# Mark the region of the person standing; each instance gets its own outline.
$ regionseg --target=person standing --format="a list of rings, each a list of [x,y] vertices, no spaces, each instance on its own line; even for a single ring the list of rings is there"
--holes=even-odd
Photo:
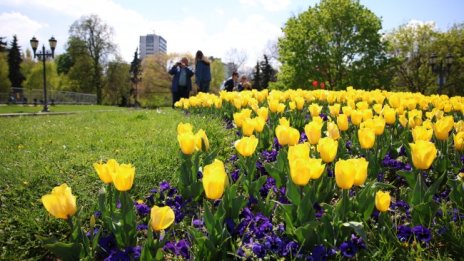
[[[210,62],[207,57],[203,55],[202,51],[198,50],[196,54],[195,61],[195,82],[198,86],[199,93],[200,92],[209,92],[210,87],[211,77]]]
[[[189,93],[192,88],[191,76],[192,77],[194,73],[188,66],[189,60],[184,56],[180,61],[175,64],[169,71],[169,75],[173,75],[171,88],[172,94],[173,103],[172,105],[174,109],[174,104],[182,98],[189,98]]]

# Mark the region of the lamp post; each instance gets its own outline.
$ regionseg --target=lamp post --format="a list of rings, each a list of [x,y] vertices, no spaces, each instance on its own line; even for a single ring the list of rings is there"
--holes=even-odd
[[[43,64],[43,86],[44,106],[42,112],[49,112],[48,107],[47,93],[46,78],[46,63],[47,57],[54,58],[54,52],[56,47],[57,41],[54,37],[49,38],[49,43],[51,51],[46,51],[44,44],[42,47],[42,51],[36,52],[39,42],[34,36],[30,41],[31,46],[33,50],[34,56],[34,58],[38,56],[38,60],[42,60]]]
[[[454,56],[450,53],[448,53],[443,62],[443,60],[438,61],[438,56],[434,53],[430,56],[429,60],[429,64],[431,67],[433,73],[437,75],[438,85],[438,93],[441,94],[444,85],[446,80],[446,76],[450,73],[450,71],[453,61]]]

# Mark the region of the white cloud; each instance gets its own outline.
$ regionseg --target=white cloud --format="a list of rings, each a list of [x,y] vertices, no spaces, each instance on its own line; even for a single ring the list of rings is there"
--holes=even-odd
[[[42,28],[47,26],[46,24],[42,24],[39,22],[35,21],[24,15],[18,12],[10,12],[6,13],[0,13],[0,28],[1,36],[7,37],[9,43],[12,41],[12,36],[16,34],[21,41],[21,36],[30,37],[37,34],[37,32]]]
[[[232,48],[248,52],[248,64],[253,65],[260,56],[268,40],[276,37],[281,33],[278,25],[272,24],[265,16],[254,15],[244,18],[225,18],[225,26],[218,31],[212,31],[210,21],[201,20],[202,17],[184,16],[180,19],[166,20],[162,21],[144,17],[140,14],[130,9],[124,7],[110,0],[85,0],[77,1],[43,0],[28,1],[24,0],[5,0],[10,6],[14,6],[19,9],[23,6],[33,6],[40,13],[54,13],[70,17],[69,21],[75,21],[84,15],[97,14],[106,23],[115,29],[113,40],[118,45],[121,56],[128,62],[132,60],[133,54],[139,43],[139,37],[154,32],[164,37],[167,41],[168,52],[189,52],[193,54],[198,50],[202,50],[207,55],[218,57],[224,57],[227,51]],[[28,39],[38,30],[45,26],[35,21],[36,26],[25,25],[29,31],[23,35]],[[278,0],[266,1],[254,0],[261,4],[270,2],[273,7],[280,7],[288,4],[289,0]],[[65,43],[69,24],[64,31],[55,35],[59,42],[59,47]],[[5,19],[7,23],[1,23],[2,27],[8,28],[15,23]],[[225,10],[217,9],[216,12],[219,16]],[[48,39],[49,35],[44,35],[40,40]],[[15,28],[11,30],[17,32],[22,28]],[[29,19],[23,15],[23,20]],[[57,32],[57,27],[52,29]]]
[[[289,0],[240,0],[240,3],[246,6],[251,7],[256,7],[260,6],[264,8],[265,10],[270,11],[281,11],[288,7],[289,6],[291,1]]]

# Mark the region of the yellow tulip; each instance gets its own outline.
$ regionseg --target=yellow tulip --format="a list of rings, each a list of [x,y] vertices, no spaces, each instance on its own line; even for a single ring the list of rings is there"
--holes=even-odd
[[[253,135],[249,136],[251,137],[244,137],[241,139],[237,141],[236,141],[234,145],[237,151],[244,157],[248,157],[252,156],[255,151],[258,144],[258,139]]]
[[[250,118],[247,118],[243,121],[242,126],[242,132],[244,136],[250,136],[252,135],[255,128],[255,122],[254,120]]]
[[[94,163],[93,166],[97,173],[100,179],[106,184],[108,184],[112,182],[112,172],[116,171],[116,170],[119,166],[119,164],[114,159],[110,159],[104,164],[100,162],[101,163]]]
[[[264,119],[260,117],[255,117],[253,120],[255,121],[254,126],[255,130],[257,133],[261,133],[263,130],[266,123]]]
[[[399,117],[399,121],[403,128],[406,128],[408,123],[408,119],[406,118],[405,114],[401,114]]]
[[[269,108],[270,111],[274,113],[276,113],[278,111],[279,101],[280,100],[275,99],[271,99],[273,100],[270,100],[268,104]]]
[[[154,231],[158,231],[163,230],[167,228],[172,225],[175,220],[175,214],[174,212],[169,206],[159,207],[155,205],[151,209],[151,216],[150,214],[151,219],[150,221],[152,227]]]
[[[362,128],[358,130],[358,138],[362,149],[370,149],[374,146],[375,142],[375,130],[371,128]]]
[[[234,122],[237,127],[240,128],[242,127],[243,122],[245,119],[250,117],[250,116],[242,112],[236,112],[238,113],[234,113],[233,116]]]
[[[353,125],[359,126],[361,124],[363,117],[363,115],[361,111],[356,110],[352,110],[351,113],[351,121]]]
[[[366,109],[362,111],[362,117],[364,121],[369,119],[373,118],[373,113],[372,109]]]
[[[189,123],[185,123],[185,124],[181,122],[180,122],[177,127],[177,134],[190,133],[194,132],[193,131],[193,128],[191,124]]]
[[[200,150],[204,149],[204,151],[210,150],[209,149],[209,141],[207,136],[204,130],[202,129],[200,129],[195,135],[196,144],[195,147],[196,150]],[[202,144],[204,144],[205,147],[203,148]]]
[[[376,114],[380,115],[382,111],[383,107],[383,105],[381,104],[376,104],[372,106],[374,107],[373,108]]]
[[[323,173],[325,168],[325,164],[322,164],[322,159],[318,159],[310,158],[308,164],[310,168],[311,175],[311,179],[316,180],[314,179],[319,179],[322,174]]]
[[[317,150],[319,153],[323,161],[327,163],[334,161],[335,158],[337,154],[338,145],[338,141],[335,140],[329,137],[325,137],[325,138],[320,139],[317,146]]]
[[[181,148],[182,153],[186,155],[191,155],[195,151],[196,141],[195,135],[191,133],[182,133],[184,134],[179,134],[177,137],[179,144]]]
[[[321,138],[321,131],[323,124],[322,122],[313,121],[307,124],[306,124],[304,129],[305,131],[305,133],[310,143],[310,144],[314,145],[318,143],[320,138]]]
[[[426,170],[430,168],[430,167],[437,155],[437,150],[434,143],[428,141],[424,141],[420,140],[418,142],[412,143],[409,144],[411,148],[411,152],[413,164],[417,169]]]
[[[228,184],[228,179],[223,162],[219,160],[215,159],[214,162],[204,167],[202,181],[204,190],[207,198],[215,200],[221,198],[224,192],[225,188]]]
[[[368,166],[369,162],[364,158],[358,158],[356,159],[350,159],[350,160],[356,167],[356,172],[354,180],[354,185],[359,186],[363,185],[365,182],[367,178],[368,172]]]
[[[346,114],[340,114],[337,118],[337,124],[340,131],[344,131],[348,130],[349,126],[348,118]]]
[[[334,104],[333,106],[329,106],[329,110],[330,114],[331,115],[335,117],[337,117],[339,115],[340,111],[340,106],[341,108],[340,104]]]
[[[455,149],[459,151],[463,151],[464,149],[464,131],[460,131],[462,132],[458,132],[455,136],[454,134],[454,143]]]
[[[296,160],[298,158],[309,158],[310,154],[310,148],[308,143],[301,143],[303,144],[298,144],[293,146],[289,146],[288,153],[288,158],[289,162]]]
[[[377,210],[381,212],[385,212],[389,209],[391,201],[391,197],[389,192],[377,191],[375,197],[375,205]]]
[[[396,111],[392,108],[384,108],[383,112],[383,116],[387,124],[391,125],[395,123],[396,121]]]
[[[356,166],[354,165],[352,161],[344,160],[338,160],[335,164],[335,177],[337,186],[342,189],[351,189],[354,183],[356,172]]]
[[[352,116],[351,115],[352,109],[352,107],[348,106],[343,106],[342,109],[343,114],[347,116],[348,117]]]
[[[454,128],[456,132],[459,132],[464,131],[464,121],[462,120],[459,121],[454,124]]]
[[[288,127],[290,126],[290,122],[286,119],[288,118],[283,117],[279,119],[279,125],[283,125]]]
[[[62,184],[62,185],[54,187],[51,193],[46,195],[42,196],[41,200],[44,206],[49,213],[53,216],[57,218],[64,219],[68,219],[68,217],[72,216],[76,213],[77,209],[76,204],[76,197],[72,193],[71,188],[66,185],[68,184]]]
[[[434,131],[430,129],[430,130],[423,126],[416,126],[416,127],[412,129],[412,131],[413,141],[416,142],[419,140],[430,141],[432,138],[433,132]]]
[[[327,136],[333,138],[331,139],[338,140],[340,138],[340,134],[339,130],[337,126],[334,122],[329,122],[327,125]]]
[[[292,111],[296,109],[296,103],[294,101],[290,101],[292,102],[289,102],[289,110]]]
[[[447,116],[442,118],[436,122],[435,123],[433,127],[434,131],[435,137],[440,140],[447,140],[449,135],[449,132],[453,129],[454,125],[454,120],[452,116]]]
[[[267,121],[268,117],[268,113],[269,111],[267,107],[262,107],[257,110],[257,115],[265,121]]]
[[[296,108],[301,111],[303,109],[305,101],[303,97],[298,96],[296,97],[295,98]]]
[[[282,125],[278,125],[280,126],[277,126],[275,131],[279,144],[283,146],[284,145],[289,145],[291,146],[297,144],[299,140],[300,136],[300,134],[298,130],[294,128],[288,126]]]
[[[312,103],[309,107],[308,109],[312,117],[319,117],[320,113],[322,109],[323,108],[316,103]]]
[[[290,168],[290,173],[292,180],[296,185],[301,186],[305,186],[309,181],[311,177],[311,171],[309,163],[309,157],[305,158],[298,158],[289,162]]]
[[[133,184],[135,173],[135,167],[134,167],[130,164],[121,164],[117,170],[117,171],[112,174],[112,177],[113,183],[115,187],[118,191],[126,191],[130,190]]]
[[[384,132],[384,130],[386,122],[383,118],[379,117],[374,117],[373,120],[375,135],[378,136],[382,135]]]

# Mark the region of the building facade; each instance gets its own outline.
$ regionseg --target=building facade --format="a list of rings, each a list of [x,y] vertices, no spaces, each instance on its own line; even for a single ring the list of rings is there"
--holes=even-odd
[[[149,34],[145,36],[140,36],[140,58],[142,59],[146,57],[148,55],[152,55],[158,53],[167,53],[167,41],[161,36],[154,34]]]

